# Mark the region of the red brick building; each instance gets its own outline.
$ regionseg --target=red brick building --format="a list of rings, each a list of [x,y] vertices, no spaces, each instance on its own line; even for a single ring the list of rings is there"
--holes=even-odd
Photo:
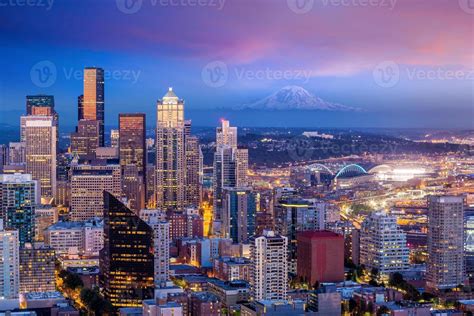
[[[307,281],[312,285],[316,282],[339,282],[344,280],[344,240],[343,236],[329,231],[305,231],[297,234],[297,275]]]

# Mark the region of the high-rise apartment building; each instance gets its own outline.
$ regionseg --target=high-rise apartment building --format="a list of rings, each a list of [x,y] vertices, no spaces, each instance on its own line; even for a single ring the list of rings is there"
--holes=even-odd
[[[398,226],[396,217],[389,215],[384,212],[373,212],[364,221],[361,226],[360,233],[360,264],[365,266],[368,269],[376,269],[381,276],[387,276],[391,273],[397,272],[401,272],[409,268],[409,250],[406,241],[406,235]]]
[[[24,116],[22,119],[25,125],[24,129],[26,146],[26,172],[32,175],[32,178],[40,183],[41,197],[48,202],[55,196],[56,192],[57,152],[57,122],[53,116]]]
[[[96,156],[96,151],[99,146],[99,140],[100,122],[96,120],[80,120],[77,127],[76,132],[71,134],[71,152],[78,155],[82,159],[94,159]]]
[[[31,175],[27,174],[4,174],[0,176],[0,217],[4,219],[4,227],[18,230],[20,246],[32,242],[35,235],[35,209],[37,204],[39,204],[38,191],[38,182],[32,179]]]
[[[170,229],[169,222],[161,220],[155,217],[151,217],[147,223],[153,230],[154,259],[154,281],[155,287],[162,287],[166,286],[166,283],[170,281],[169,274],[170,248]]]
[[[462,196],[428,196],[428,255],[426,275],[426,285],[429,290],[433,291],[452,288],[464,283],[465,279],[464,252],[464,218],[463,214],[464,208],[464,200]]]
[[[121,170],[119,165],[96,164],[92,165],[77,165],[71,167],[71,188],[70,217],[72,221],[82,221],[87,220],[93,217],[101,217],[103,214],[103,191],[108,191],[118,197],[121,196],[122,189]]]
[[[247,243],[250,237],[255,234],[256,218],[256,197],[251,188],[225,188],[224,194],[223,211],[224,216],[223,221],[224,238],[231,238],[234,243]]]
[[[464,246],[466,270],[467,275],[470,277],[474,276],[474,208],[468,208],[464,210]]]
[[[153,242],[153,229],[109,192],[104,192],[104,246],[100,254],[100,269],[101,273],[100,280],[104,293],[105,298],[115,307],[141,307],[143,300],[154,298],[154,265]]]
[[[184,104],[184,100],[178,98],[171,87],[164,97],[157,102],[157,119],[156,142],[156,202],[158,208],[183,209],[186,203],[185,189],[186,171],[185,148]]]
[[[0,260],[0,282],[0,298],[11,299],[15,299],[19,297],[20,278],[19,267],[19,242],[18,231],[4,228],[2,219],[0,217],[0,258],[3,260]]]
[[[82,118],[86,120],[94,120],[99,121],[99,146],[102,147],[104,146],[104,79],[104,70],[100,68],[90,67],[84,68],[84,88],[82,102]]]
[[[146,184],[146,146],[145,142],[146,136],[146,119],[145,114],[137,113],[131,114],[119,114],[119,157],[123,175],[124,185],[126,185],[123,190],[124,196],[128,199],[131,209],[137,212],[145,206]]]
[[[250,240],[251,270],[250,275],[251,295],[254,300],[283,300],[287,298],[288,274],[288,264],[287,257],[288,239],[282,235],[277,235],[272,231],[264,231],[263,235],[258,237],[252,237]]]
[[[55,283],[55,253],[54,249],[48,246],[45,246],[39,243],[33,244],[28,243],[20,251],[19,271],[20,275],[20,293],[39,292],[52,292],[56,290]]]

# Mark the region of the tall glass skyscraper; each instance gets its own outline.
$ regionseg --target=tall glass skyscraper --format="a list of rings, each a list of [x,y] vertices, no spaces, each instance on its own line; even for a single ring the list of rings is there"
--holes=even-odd
[[[153,229],[110,193],[105,191],[104,196],[104,246],[100,253],[100,269],[101,273],[100,280],[104,293],[104,297],[115,307],[141,307],[144,299],[154,298],[154,276]]]
[[[99,131],[99,143],[100,147],[103,147],[105,142],[104,135],[104,70],[100,68],[90,67],[84,68],[84,91],[82,101],[82,111],[83,119],[88,120],[95,120],[99,121],[100,130]],[[79,98],[79,107],[81,103]]]

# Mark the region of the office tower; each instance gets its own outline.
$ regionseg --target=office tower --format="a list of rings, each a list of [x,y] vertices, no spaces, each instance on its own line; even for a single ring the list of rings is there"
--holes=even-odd
[[[35,236],[34,240],[40,242],[44,241],[44,231],[59,220],[59,213],[57,208],[55,207],[41,206],[37,206],[35,209],[34,219],[35,229]]]
[[[287,257],[288,239],[280,235],[276,235],[274,231],[264,231],[263,235],[258,237],[251,237],[250,242],[250,253],[252,262],[250,275],[251,295],[254,300],[283,300],[287,298],[288,274],[288,264]]]
[[[58,256],[69,255],[78,255],[91,257],[95,257],[99,255],[99,251],[103,248],[104,242],[103,234],[104,228],[104,221],[100,218],[92,218],[86,221],[76,222],[57,222],[43,231],[45,245],[52,247]]]
[[[83,119],[88,120],[94,120],[99,121],[99,146],[104,147],[104,73],[102,68],[88,67],[84,69],[84,89],[82,101],[82,109]]]
[[[224,237],[232,239],[234,243],[247,243],[250,237],[255,234],[256,216],[256,197],[250,188],[225,188],[224,194],[223,211],[224,216],[223,221],[223,225]]]
[[[40,115],[51,116],[55,113],[55,108],[54,110],[55,105],[54,96],[50,95],[31,95],[26,97],[26,115]],[[38,114],[40,113],[46,113],[44,114]],[[35,113],[36,110],[36,114]]]
[[[324,221],[324,213],[317,208],[315,200],[296,198],[298,197],[292,198],[277,201],[279,202],[274,207],[274,219],[276,232],[288,238],[288,253],[289,271],[293,273],[297,273],[297,233],[299,232],[311,230],[323,230],[325,226]]]
[[[170,281],[169,276],[170,247],[170,229],[169,222],[161,220],[156,217],[151,217],[146,223],[152,228],[153,232],[154,261],[154,281],[155,287],[162,287],[166,286],[166,283]]]
[[[0,173],[3,173],[4,166],[9,164],[9,149],[6,145],[2,144],[0,144]]]
[[[191,205],[197,207],[200,205],[201,201],[202,169],[203,163],[203,157],[198,138],[193,136],[187,136],[185,141],[186,151],[186,197],[187,205]]]
[[[463,196],[428,196],[428,257],[426,275],[426,285],[429,290],[433,291],[452,288],[464,283],[465,279],[464,256],[463,212],[464,208]],[[361,252],[361,262],[363,256]]]
[[[406,241],[406,235],[399,227],[395,216],[388,215],[384,212],[373,212],[365,219],[361,226],[360,233],[360,264],[365,266],[368,270],[376,269],[381,276],[387,276],[391,273],[404,271],[409,268],[409,250]]]
[[[38,194],[38,183],[28,174],[4,174],[0,176],[0,214],[4,221],[4,227],[18,230],[19,241],[21,246],[34,240],[35,227],[34,215],[35,213],[35,208],[39,201]]]
[[[115,129],[112,129],[110,133],[110,143],[111,147],[115,148],[119,148],[119,134],[120,136],[119,130]]]
[[[474,208],[468,208],[464,210],[464,246],[466,269],[467,274],[470,278],[474,276]]]
[[[232,148],[237,148],[237,127],[232,127],[230,126],[230,122],[227,120],[222,119],[221,122],[221,126],[216,128],[216,147],[228,146]]]
[[[223,221],[223,198],[224,188],[236,187],[236,170],[235,151],[230,147],[219,147],[214,155],[213,171],[213,201],[214,219],[218,221]]]
[[[52,292],[56,290],[55,283],[55,252],[53,248],[37,243],[33,244],[29,243],[20,249],[19,271],[20,275],[20,293],[39,292]]]
[[[8,154],[8,160],[6,160],[7,163],[11,165],[24,165],[26,162],[26,143],[24,142],[11,142],[9,143]]]
[[[124,189],[124,195],[129,200],[130,206],[136,213],[145,206],[146,180],[146,146],[145,142],[146,136],[146,119],[145,114],[137,113],[133,114],[119,114],[119,154],[120,164],[124,177],[124,185],[128,185]]]
[[[328,282],[340,282],[344,281],[344,240],[343,236],[329,231],[306,231],[297,233],[298,246],[297,253],[297,276],[303,279],[311,285],[313,285],[317,282],[321,283]]]
[[[19,297],[20,276],[19,273],[19,239],[17,230],[11,230],[4,228],[2,219],[0,219],[0,258],[3,260],[0,260],[0,282],[0,298],[11,299],[15,299]]]
[[[109,301],[114,307],[142,307],[142,300],[154,298],[154,274],[153,233],[152,228],[143,221],[109,192],[104,192],[104,247],[100,253],[100,269],[101,273],[100,280],[105,299]]]
[[[78,97],[78,121],[83,120],[84,120],[84,105],[83,103],[84,97],[85,96],[81,95],[79,96]]]
[[[156,197],[157,207],[161,208],[182,209],[185,205],[185,183],[186,171],[185,166],[184,121],[184,101],[178,98],[171,87],[162,100],[157,101],[156,159]]]
[[[78,155],[82,159],[95,159],[96,155],[96,151],[99,146],[99,140],[100,122],[96,120],[80,120],[75,133],[71,133],[71,152]]]
[[[57,121],[51,116],[24,116],[25,129],[26,155],[26,172],[32,175],[32,179],[39,181],[41,193],[41,198],[50,201],[55,196],[56,190],[57,155]]]
[[[147,184],[146,186],[147,192],[146,199],[147,207],[152,207],[150,208],[156,207],[156,197],[155,193],[156,179],[156,175],[155,166],[152,164],[148,164],[146,167],[147,176],[146,177]]]
[[[248,185],[247,173],[248,171],[248,149],[246,148],[240,148],[240,147],[235,150],[236,170],[236,185],[239,187],[243,187]]]
[[[110,192],[120,198],[122,189],[121,170],[119,165],[95,164],[93,165],[79,165],[71,167],[71,188],[70,217],[72,221],[81,221],[89,219],[93,217],[101,217],[103,214],[103,190]]]

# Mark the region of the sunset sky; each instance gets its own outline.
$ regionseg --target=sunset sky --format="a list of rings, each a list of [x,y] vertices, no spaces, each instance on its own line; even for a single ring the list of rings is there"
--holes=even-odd
[[[87,66],[103,67],[106,72],[106,122],[115,125],[118,112],[146,112],[152,125],[154,121],[156,100],[162,97],[170,85],[186,102],[186,116],[193,119],[196,125],[215,125],[218,117],[225,115],[235,120],[238,125],[368,127],[445,127],[474,128],[474,0],[202,0],[57,0],[50,4],[47,0],[35,0],[39,6],[20,6],[21,0],[0,0],[0,54],[2,69],[0,76],[0,111],[24,111],[25,96],[29,94],[53,94],[64,124],[75,125],[78,95],[82,93],[82,69]],[[363,109],[357,114],[308,112],[302,116],[274,113],[256,120],[254,112],[237,113],[232,108],[261,99],[287,85],[300,86],[325,100]],[[55,72],[56,78],[42,85],[35,78],[38,70],[46,66]],[[220,76],[225,67],[226,77],[214,85],[210,75]],[[387,82],[385,76],[393,75],[392,68],[398,70],[398,77]]]

